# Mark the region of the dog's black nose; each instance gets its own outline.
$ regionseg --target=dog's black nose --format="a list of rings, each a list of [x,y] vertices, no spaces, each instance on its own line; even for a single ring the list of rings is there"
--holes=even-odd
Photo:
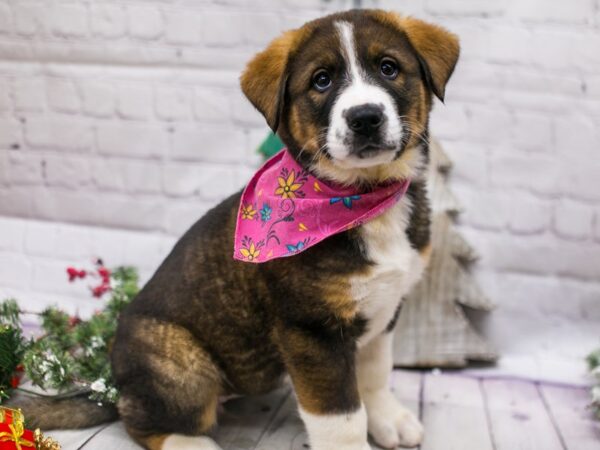
[[[349,128],[355,133],[365,136],[371,136],[380,128],[384,121],[384,116],[382,107],[374,104],[365,104],[352,107],[346,111],[345,116]]]

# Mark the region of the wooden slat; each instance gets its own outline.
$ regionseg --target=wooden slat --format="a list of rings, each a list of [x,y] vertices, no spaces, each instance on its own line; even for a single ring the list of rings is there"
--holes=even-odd
[[[571,450],[600,450],[600,422],[594,418],[592,412],[587,407],[590,401],[590,396],[588,388],[559,387],[559,386],[542,385],[540,388],[544,399],[545,399],[557,427],[567,448]]]
[[[245,450],[254,449],[263,435],[264,431],[274,419],[280,408],[290,394],[290,386],[277,390],[267,395],[259,397],[249,397],[230,400],[223,405],[224,412],[219,415],[219,424],[214,435],[215,441],[225,450]]]
[[[530,382],[510,380],[482,380],[492,432],[492,437],[496,450],[564,450],[563,445],[535,385]]]
[[[487,421],[484,401],[478,380],[460,376],[446,375],[440,376],[426,375],[424,381],[423,406],[423,424],[425,428],[425,435],[421,450],[463,450],[467,449],[480,450],[494,450],[490,435]]]
[[[80,430],[64,430],[50,431],[43,433],[47,436],[52,438],[61,444],[63,450],[75,450],[82,446],[83,444],[95,434],[107,426],[107,424]]]
[[[141,450],[142,448],[135,443],[129,436],[125,430],[123,423],[121,421],[111,424],[93,438],[81,450],[105,450],[109,449],[114,450]],[[76,450],[74,449],[68,449],[63,446],[63,450]]]
[[[286,398],[284,403],[277,413],[272,422],[267,428],[256,446],[256,450],[306,450],[308,443],[308,439],[302,422],[297,411],[297,405],[295,395],[291,395]]]

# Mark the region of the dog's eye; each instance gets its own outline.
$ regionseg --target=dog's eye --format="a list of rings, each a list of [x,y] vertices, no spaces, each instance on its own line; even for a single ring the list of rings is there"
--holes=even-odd
[[[398,75],[399,71],[398,65],[394,59],[388,57],[384,57],[381,61],[380,66],[380,71],[383,77],[391,80],[395,79]]]
[[[332,84],[331,78],[327,71],[321,69],[316,72],[313,76],[313,85],[318,92],[323,92],[330,88]]]

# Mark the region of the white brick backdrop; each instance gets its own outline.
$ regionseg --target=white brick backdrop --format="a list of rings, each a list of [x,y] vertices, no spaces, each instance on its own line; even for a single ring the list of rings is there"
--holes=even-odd
[[[600,340],[600,7],[600,0],[328,0],[70,0],[1,0],[0,5],[0,295],[16,295],[28,309],[38,309],[53,301],[87,315],[100,304],[88,298],[85,287],[66,284],[64,269],[69,264],[87,264],[94,255],[102,256],[109,265],[135,264],[147,279],[180,234],[212,205],[244,184],[259,161],[254,149],[267,132],[262,119],[243,98],[236,81],[245,62],[279,32],[317,16],[358,4],[394,9],[441,23],[461,35],[462,58],[447,91],[446,106],[437,104],[431,127],[456,162],[451,185],[467,211],[461,216],[461,230],[483,255],[476,275],[500,308],[480,326],[503,353],[506,368],[528,375],[572,380],[581,368],[580,357]]]

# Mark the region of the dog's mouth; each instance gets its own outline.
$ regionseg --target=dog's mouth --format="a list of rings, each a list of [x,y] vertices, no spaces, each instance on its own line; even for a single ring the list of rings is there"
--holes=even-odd
[[[352,150],[351,154],[359,159],[364,160],[376,157],[384,153],[396,150],[396,146],[389,144],[380,144],[368,143],[361,146],[357,147]]]

